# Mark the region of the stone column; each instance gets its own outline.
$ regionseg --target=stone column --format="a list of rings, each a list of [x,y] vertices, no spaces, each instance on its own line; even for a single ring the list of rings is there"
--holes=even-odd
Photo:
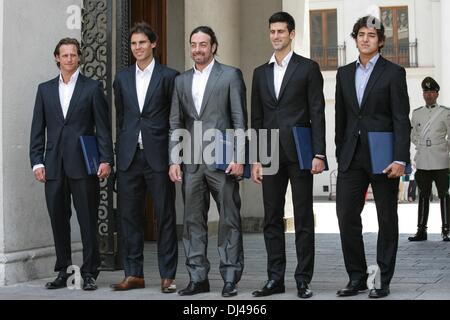
[[[3,37],[4,5],[4,1],[0,1],[0,64],[0,138],[2,138],[3,126],[3,112],[1,112],[4,106],[3,103],[3,50],[4,46]],[[3,173],[4,171],[0,169],[0,258],[3,254],[4,250],[4,213],[2,209],[4,201],[3,192],[3,185],[2,181],[4,181]],[[0,261],[0,286],[4,285],[5,272],[4,263]],[[1,139],[0,140],[0,168],[3,168],[3,152],[2,143]]]
[[[185,0],[185,28],[186,68],[192,68],[192,61],[190,57],[189,44],[189,39],[191,31],[195,28],[201,25],[205,25],[209,26],[215,31],[219,44],[218,55],[217,57],[219,61],[229,65],[240,66],[240,44],[241,32],[243,32],[240,28],[240,0],[210,0],[206,1],[202,0]]]
[[[310,56],[309,25],[309,13],[305,6],[305,0],[282,0],[282,10],[292,15],[296,22],[296,37],[293,46],[294,51],[304,56],[308,57]]]
[[[241,63],[241,69],[243,73],[247,88],[247,106],[249,117],[251,119],[251,93],[253,74],[254,69],[262,64],[267,63],[273,53],[273,49],[269,39],[269,28],[268,19],[274,13],[282,10],[282,0],[246,0],[241,2],[241,55],[240,59]],[[247,232],[261,232],[263,227],[264,213],[262,193],[262,187],[246,179],[241,184],[242,204],[241,213],[243,230]],[[249,126],[251,125],[249,120]]]
[[[447,31],[448,29],[448,22],[450,19],[450,1],[442,0],[440,1],[441,9],[441,26],[440,30],[441,34],[441,39],[440,43],[441,47],[441,71],[440,69],[441,78],[439,84],[441,89],[440,94],[439,102],[445,106],[450,107],[450,62],[448,57],[450,52],[450,39]]]
[[[8,285],[33,279],[52,276],[55,260],[52,234],[44,196],[44,187],[35,181],[30,167],[28,154],[30,129],[35,97],[38,84],[57,76],[59,72],[53,58],[53,51],[57,42],[64,37],[74,37],[80,39],[81,33],[76,15],[80,12],[81,0],[62,0],[58,1],[48,0],[20,0],[18,1],[0,1],[0,44],[3,49],[0,53],[0,123],[0,286]],[[80,263],[80,245],[74,244],[74,263]],[[74,217],[74,241],[79,241],[79,232]]]

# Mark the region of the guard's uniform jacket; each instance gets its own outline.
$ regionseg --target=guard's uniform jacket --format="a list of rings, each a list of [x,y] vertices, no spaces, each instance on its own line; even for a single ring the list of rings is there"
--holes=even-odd
[[[411,122],[412,127],[411,136],[411,141],[416,147],[416,154],[414,159],[416,163],[416,168],[422,170],[436,170],[449,168],[449,158],[450,144],[449,140],[450,128],[450,109],[446,107],[437,104],[432,107],[421,107],[413,111]],[[431,120],[431,123],[427,123]]]

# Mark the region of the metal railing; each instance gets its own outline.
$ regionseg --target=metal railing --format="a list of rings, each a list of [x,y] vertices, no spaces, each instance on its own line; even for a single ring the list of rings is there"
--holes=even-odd
[[[389,60],[402,66],[408,68],[418,68],[417,43],[417,38],[414,42],[410,42],[406,44],[399,44],[395,46],[391,45],[385,45],[382,50],[383,56]]]
[[[320,64],[321,70],[336,70],[337,68],[346,64],[346,47],[345,43],[335,47],[311,46],[311,59]]]
[[[336,70],[337,68],[346,64],[346,45],[344,41],[344,44],[334,47],[311,46],[311,59],[319,63],[321,70]],[[391,45],[385,45],[382,50],[382,53],[385,58],[406,68],[418,68],[418,48],[417,38],[414,42],[410,42],[406,44],[399,44],[395,46]]]

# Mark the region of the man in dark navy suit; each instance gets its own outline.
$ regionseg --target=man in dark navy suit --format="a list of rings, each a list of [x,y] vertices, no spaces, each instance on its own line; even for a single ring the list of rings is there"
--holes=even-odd
[[[97,213],[99,202],[99,180],[109,176],[113,162],[113,157],[109,110],[101,84],[82,75],[79,70],[81,51],[79,42],[75,39],[65,38],[59,42],[54,53],[61,74],[54,79],[39,85],[33,115],[30,142],[30,159],[36,179],[45,184],[46,201],[53,231],[56,253],[55,272],[59,273],[55,280],[46,284],[46,289],[56,289],[66,287],[68,277],[67,268],[72,265],[71,254],[70,222],[71,214],[71,196],[76,210],[81,232],[83,248],[83,264],[81,268],[81,274],[84,280],[83,290],[97,290],[96,281],[100,259],[97,238]],[[95,135],[98,143],[100,162],[97,176],[88,176],[79,140],[79,136]]]
[[[172,293],[176,291],[175,281],[178,253],[178,247],[176,231],[175,194],[175,186],[169,179],[168,139],[169,135],[169,114],[175,77],[179,72],[161,65],[154,59],[153,52],[157,44],[157,35],[147,23],[137,23],[131,31],[131,49],[137,63],[117,74],[114,87],[116,110],[118,123],[117,146],[118,180],[118,207],[121,218],[121,226],[123,242],[125,277],[123,281],[112,286],[114,290],[121,291],[145,287],[143,268],[144,223],[145,215],[145,193],[149,190],[153,201],[158,227],[158,261],[161,280],[161,292]]]

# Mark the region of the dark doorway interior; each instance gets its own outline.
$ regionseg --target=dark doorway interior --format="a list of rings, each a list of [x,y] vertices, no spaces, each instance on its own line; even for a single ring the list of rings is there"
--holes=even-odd
[[[154,30],[158,35],[159,40],[155,54],[156,60],[162,64],[167,64],[167,58],[166,11],[166,0],[129,0],[130,16],[129,26],[131,27],[137,22],[145,21],[151,25]],[[146,209],[145,211],[146,215],[145,238],[146,241],[153,241],[157,239],[157,228],[156,219],[151,198],[149,194],[147,194],[146,201]],[[134,64],[135,60],[130,51],[130,63]]]
[[[130,0],[130,26],[132,27],[134,23],[144,21],[150,24],[158,35],[159,39],[155,56],[159,63],[166,65],[167,61],[166,48],[167,48],[166,21],[166,0]],[[134,63],[135,61],[131,54],[131,62]]]

